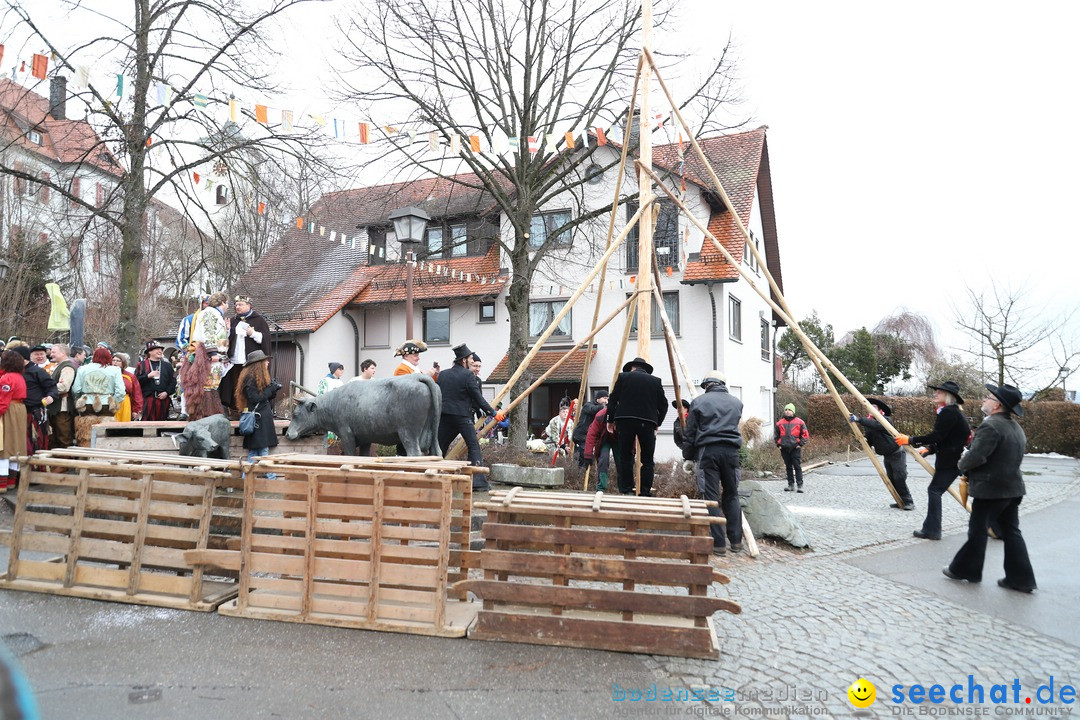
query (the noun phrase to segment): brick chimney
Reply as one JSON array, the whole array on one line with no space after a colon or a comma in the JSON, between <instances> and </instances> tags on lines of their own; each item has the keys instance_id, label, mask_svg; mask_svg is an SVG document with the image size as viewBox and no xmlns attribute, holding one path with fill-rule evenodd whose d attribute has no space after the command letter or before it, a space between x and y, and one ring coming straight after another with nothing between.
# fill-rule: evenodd
<instances>
[{"instance_id":1,"label":"brick chimney","mask_svg":"<svg viewBox=\"0 0 1080 720\"><path fill-rule=\"evenodd\" d=\"M56 120L66 120L67 78L59 75L54 75L51 80L50 89L50 97L49 114Z\"/></svg>"}]
</instances>

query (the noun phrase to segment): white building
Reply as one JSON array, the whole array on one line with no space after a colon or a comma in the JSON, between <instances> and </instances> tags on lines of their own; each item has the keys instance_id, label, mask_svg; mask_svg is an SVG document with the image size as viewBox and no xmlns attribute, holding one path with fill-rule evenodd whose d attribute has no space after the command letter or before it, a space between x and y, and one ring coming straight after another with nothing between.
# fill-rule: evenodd
<instances>
[{"instance_id":1,"label":"white building","mask_svg":"<svg viewBox=\"0 0 1080 720\"><path fill-rule=\"evenodd\" d=\"M464 342L484 360L488 397L507 380L508 311L504 303L509 285L508 264L495 238L514 238L491 197L443 178L329 193L312 208L310 225L291 230L238 284L276 329L275 375L314 388L331 361L344 363L347 374L358 374L361 360L372 357L386 376L397 363L392 352L405 338L405 267L387 215L408 204L420 206L432 216L414 279L414 334L430 345L421 362L450 365L453 346ZM704 235L665 200L654 236L666 307L694 381L715 367L727 373L729 389L744 401L744 415L773 423L773 388L778 380L773 345L777 321L769 307L709 243L702 248ZM742 221L751 231L777 282L782 286L765 128L703 141L703 147ZM532 285L530 334L536 338L579 286L605 247L607 220L606 215L576 228L539 266ZM747 250L730 213L711 190L697 162L680 163L676 146L658 146L654 151L654 165L700 220L755 277L758 287L769 287ZM536 378L591 330L598 283L593 282L528 369ZM576 396L586 350L581 349L529 398L530 427L538 431L557 411L560 398ZM615 172L600 173L590 169L591 180L584 193L533 218L532 237L560 228L573 208L596 209L612 202ZM633 289L638 266L636 235L632 235L609 262L599 318L611 314ZM589 380L591 390L608 389L615 371L624 322L614 321L595 337ZM654 305L650 359L670 398L675 399L659 315ZM657 458L674 457L670 412L661 433ZM619 209L616 234L637 208L625 207ZM624 361L636 355L636 340L630 341ZM636 192L629 175L623 185L625 194ZM596 151L616 153L619 149L608 145Z\"/></svg>"}]
</instances>

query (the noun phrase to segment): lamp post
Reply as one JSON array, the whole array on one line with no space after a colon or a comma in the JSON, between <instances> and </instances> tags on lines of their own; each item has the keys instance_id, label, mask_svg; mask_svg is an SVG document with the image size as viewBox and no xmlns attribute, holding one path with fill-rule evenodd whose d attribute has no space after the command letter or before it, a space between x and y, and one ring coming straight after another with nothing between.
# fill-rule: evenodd
<instances>
[{"instance_id":1,"label":"lamp post","mask_svg":"<svg viewBox=\"0 0 1080 720\"><path fill-rule=\"evenodd\" d=\"M393 224L396 238L402 249L402 255L406 262L406 297L405 302L406 324L406 339L413 339L413 278L415 262L415 247L422 242L426 227L431 218L426 212L416 206L408 206L393 211L388 215Z\"/></svg>"},{"instance_id":2,"label":"lamp post","mask_svg":"<svg viewBox=\"0 0 1080 720\"><path fill-rule=\"evenodd\" d=\"M1063 399L1067 400L1065 381L1071 371L1070 367L1062 366L1059 370L1059 378L1061 382L1063 394Z\"/></svg>"}]
</instances>

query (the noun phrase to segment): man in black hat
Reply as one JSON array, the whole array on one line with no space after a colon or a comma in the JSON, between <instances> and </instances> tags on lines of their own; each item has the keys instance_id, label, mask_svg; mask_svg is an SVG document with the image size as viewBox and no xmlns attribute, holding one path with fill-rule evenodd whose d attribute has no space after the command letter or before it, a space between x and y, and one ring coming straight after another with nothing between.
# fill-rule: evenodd
<instances>
[{"instance_id":1,"label":"man in black hat","mask_svg":"<svg viewBox=\"0 0 1080 720\"><path fill-rule=\"evenodd\" d=\"M668 404L661 381L652 375L653 367L644 359L637 357L624 365L608 398L607 422L610 430L617 431L618 443L618 484L620 493L631 495L634 491L633 472L636 440L640 448L640 495L650 497L654 474L654 457L656 433L666 416Z\"/></svg>"},{"instance_id":2,"label":"man in black hat","mask_svg":"<svg viewBox=\"0 0 1080 720\"><path fill-rule=\"evenodd\" d=\"M932 432L922 436L899 435L896 439L897 445L927 446L929 450L920 454L936 453L935 471L928 489L928 509L922 528L913 532L914 537L933 540L941 540L941 498L959 474L957 463L970 436L970 427L961 409L963 401L958 384L953 381L947 381L939 385L930 385L936 406L937 418Z\"/></svg>"},{"instance_id":3,"label":"man in black hat","mask_svg":"<svg viewBox=\"0 0 1080 720\"><path fill-rule=\"evenodd\" d=\"M30 360L31 352L26 346L14 348L27 361L23 373L27 389L27 393L24 403L27 412L29 439L33 452L49 449L49 426L47 408L58 400L59 395L55 381L41 367Z\"/></svg>"},{"instance_id":4,"label":"man in black hat","mask_svg":"<svg viewBox=\"0 0 1080 720\"><path fill-rule=\"evenodd\" d=\"M914 510L913 499L907 484L907 471L906 456L903 450L896 442L890 433L886 431L879 421L869 414L864 418L859 418L854 414L850 414L850 421L859 425L872 448L883 457L883 462L888 479L899 495L902 503L892 503L890 507L910 511ZM891 415L891 407L882 400L869 397L868 402L877 408L880 414L888 420Z\"/></svg>"},{"instance_id":5,"label":"man in black hat","mask_svg":"<svg viewBox=\"0 0 1080 720\"><path fill-rule=\"evenodd\" d=\"M1010 385L995 386L987 383L988 394L981 407L986 418L976 431L969 450L959 461L959 469L967 474L969 486L969 496L973 498L967 540L943 572L948 578L973 582L981 581L989 524L996 521L1000 528L999 534L1004 542L1004 563L1005 577L998 580L999 587L1029 593L1037 587L1025 542L1019 528L1018 508L1026 491L1020 467L1026 447L1026 434L1012 415L1023 416L1021 391Z\"/></svg>"},{"instance_id":6,"label":"man in black hat","mask_svg":"<svg viewBox=\"0 0 1080 720\"><path fill-rule=\"evenodd\" d=\"M469 362L473 353L464 343L453 348L455 359L453 365L445 371L440 372L436 381L442 393L442 404L439 428L439 444L445 454L456 437L460 434L467 447L470 463L475 466L482 465L483 460L472 418L473 407L480 407L486 414L495 415L498 422L505 418L505 411L496 412L483 397L475 376L469 369ZM477 475L474 479L473 490L484 491L490 489L485 477Z\"/></svg>"},{"instance_id":7,"label":"man in black hat","mask_svg":"<svg viewBox=\"0 0 1080 720\"><path fill-rule=\"evenodd\" d=\"M176 391L176 376L172 364L163 358L163 345L151 339L145 345L145 358L137 364L135 374L143 394L142 421L167 421L171 405L171 395Z\"/></svg>"}]
</instances>

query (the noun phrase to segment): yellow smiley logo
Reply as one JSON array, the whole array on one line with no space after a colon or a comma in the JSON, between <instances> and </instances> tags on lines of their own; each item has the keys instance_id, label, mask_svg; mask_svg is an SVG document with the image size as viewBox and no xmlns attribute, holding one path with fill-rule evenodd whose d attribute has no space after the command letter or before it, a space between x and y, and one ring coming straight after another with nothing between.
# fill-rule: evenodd
<instances>
[{"instance_id":1,"label":"yellow smiley logo","mask_svg":"<svg viewBox=\"0 0 1080 720\"><path fill-rule=\"evenodd\" d=\"M875 686L864 678L860 678L851 685L848 689L848 698L852 705L858 708L867 708L875 702L876 698L876 690Z\"/></svg>"}]
</instances>

